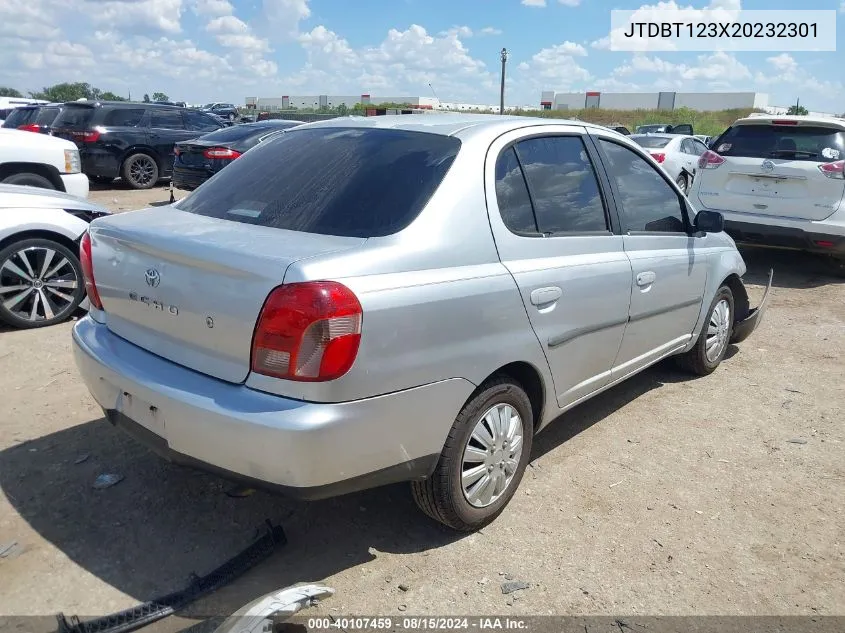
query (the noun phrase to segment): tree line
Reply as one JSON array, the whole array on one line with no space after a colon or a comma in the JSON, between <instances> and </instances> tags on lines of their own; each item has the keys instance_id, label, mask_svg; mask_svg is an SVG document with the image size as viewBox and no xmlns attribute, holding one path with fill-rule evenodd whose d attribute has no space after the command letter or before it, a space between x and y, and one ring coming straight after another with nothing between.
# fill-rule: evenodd
<instances>
[{"instance_id":1,"label":"tree line","mask_svg":"<svg viewBox=\"0 0 845 633\"><path fill-rule=\"evenodd\" d=\"M54 103L72 101L83 99L106 101L131 101L131 94L125 97L109 91L104 91L86 82L69 83L65 82L45 87L39 91L28 92L30 98L49 101ZM25 98L23 93L12 87L0 86L0 97ZM151 94L143 94L143 101L148 102L169 101L167 94L160 92L155 92Z\"/></svg>"}]
</instances>

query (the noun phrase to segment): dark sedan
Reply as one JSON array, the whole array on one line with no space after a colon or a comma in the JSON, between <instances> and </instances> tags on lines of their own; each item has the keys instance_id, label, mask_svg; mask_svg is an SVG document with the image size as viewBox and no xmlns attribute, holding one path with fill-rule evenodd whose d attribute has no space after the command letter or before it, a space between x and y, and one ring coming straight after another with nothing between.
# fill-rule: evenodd
<instances>
[{"instance_id":1,"label":"dark sedan","mask_svg":"<svg viewBox=\"0 0 845 633\"><path fill-rule=\"evenodd\" d=\"M276 136L285 130L303 124L299 121L281 120L270 120L254 123L242 124L212 132L201 137L176 144L173 174L173 186L178 189L193 190L250 149L258 144Z\"/></svg>"}]
</instances>

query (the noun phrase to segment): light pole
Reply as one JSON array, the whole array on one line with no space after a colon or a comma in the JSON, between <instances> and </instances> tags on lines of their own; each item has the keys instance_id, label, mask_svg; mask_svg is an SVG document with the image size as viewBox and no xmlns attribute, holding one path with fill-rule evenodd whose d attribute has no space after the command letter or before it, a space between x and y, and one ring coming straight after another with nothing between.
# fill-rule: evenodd
<instances>
[{"instance_id":1,"label":"light pole","mask_svg":"<svg viewBox=\"0 0 845 633\"><path fill-rule=\"evenodd\" d=\"M504 114L504 108L505 78L506 63L508 58L508 52L506 48L501 49L501 75L500 98L500 115Z\"/></svg>"}]
</instances>

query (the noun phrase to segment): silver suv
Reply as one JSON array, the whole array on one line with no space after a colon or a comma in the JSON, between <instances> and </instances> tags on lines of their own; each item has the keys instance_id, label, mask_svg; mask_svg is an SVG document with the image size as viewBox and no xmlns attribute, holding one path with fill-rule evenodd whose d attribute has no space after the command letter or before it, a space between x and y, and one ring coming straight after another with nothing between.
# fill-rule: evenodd
<instances>
[{"instance_id":1,"label":"silver suv","mask_svg":"<svg viewBox=\"0 0 845 633\"><path fill-rule=\"evenodd\" d=\"M741 279L746 267L716 213L694 213L676 186L642 149L616 132L588 124L517 117L434 114L339 119L302 126L252 150L176 205L96 219L80 247L92 310L73 328L74 353L81 374L109 420L172 459L311 499L409 480L416 502L431 517L458 530L474 530L495 518L511 498L528 463L534 434L573 406L670 355L696 374L709 374L720 364L731 341L740 342L755 328L766 304L753 311Z\"/></svg>"}]
</instances>

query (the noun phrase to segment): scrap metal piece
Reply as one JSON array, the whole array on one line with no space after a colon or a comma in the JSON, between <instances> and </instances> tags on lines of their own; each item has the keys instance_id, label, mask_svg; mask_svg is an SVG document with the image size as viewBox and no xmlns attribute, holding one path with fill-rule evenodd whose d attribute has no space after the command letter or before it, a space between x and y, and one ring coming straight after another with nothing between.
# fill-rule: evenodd
<instances>
[{"instance_id":1,"label":"scrap metal piece","mask_svg":"<svg viewBox=\"0 0 845 633\"><path fill-rule=\"evenodd\" d=\"M66 617L61 613L56 616L58 621L58 633L128 633L170 616L178 610L227 584L270 556L278 546L286 544L287 539L281 526L274 526L267 520L267 532L244 550L205 576L192 575L190 584L184 589L144 603L132 608L117 613L82 622L77 616Z\"/></svg>"},{"instance_id":2,"label":"scrap metal piece","mask_svg":"<svg viewBox=\"0 0 845 633\"><path fill-rule=\"evenodd\" d=\"M269 593L249 603L234 613L215 629L213 633L261 633L272 630L274 623L284 621L302 609L316 604L319 600L335 594L335 590L326 586L312 584L290 587Z\"/></svg>"}]
</instances>

